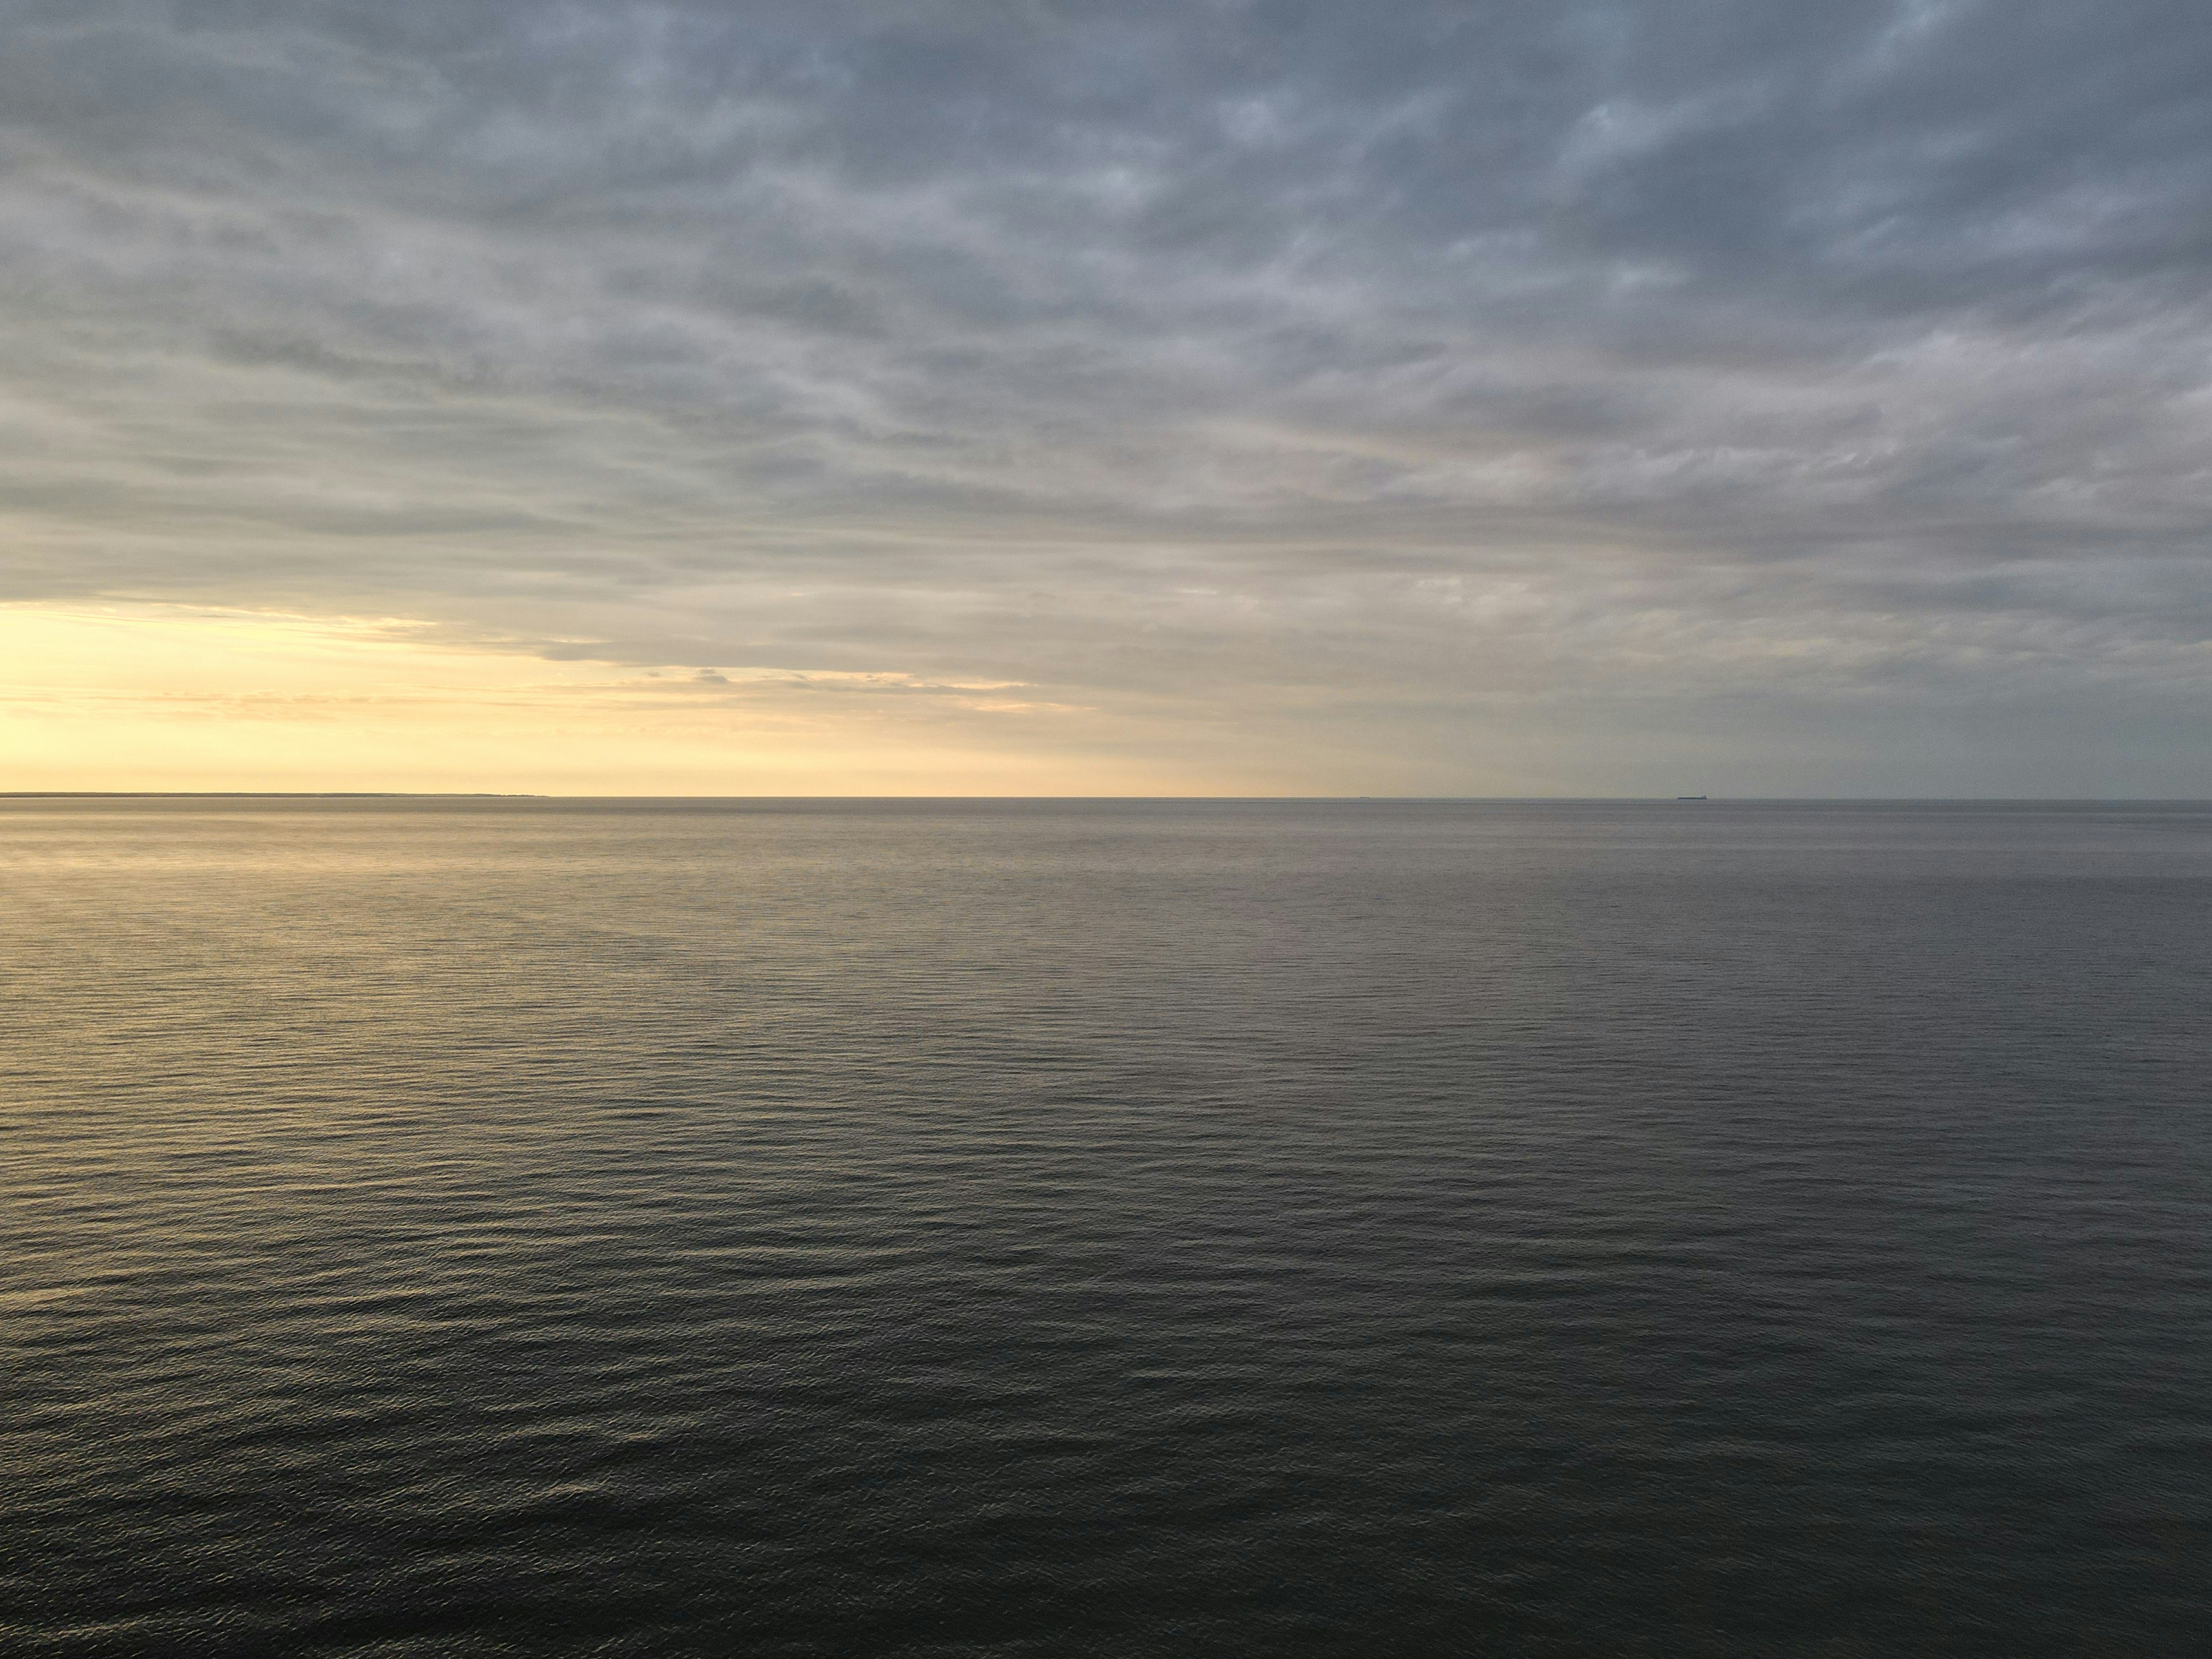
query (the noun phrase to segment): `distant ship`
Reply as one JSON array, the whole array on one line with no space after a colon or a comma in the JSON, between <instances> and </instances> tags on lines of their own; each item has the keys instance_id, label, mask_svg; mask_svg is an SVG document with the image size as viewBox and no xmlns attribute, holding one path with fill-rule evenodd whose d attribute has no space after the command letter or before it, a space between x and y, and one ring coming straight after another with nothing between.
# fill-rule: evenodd
<instances>
[{"instance_id":1,"label":"distant ship","mask_svg":"<svg viewBox=\"0 0 2212 1659\"><path fill-rule=\"evenodd\" d=\"M1707 796L1700 794L1679 796L1674 799L1679 802L1703 802L1708 799Z\"/></svg>"}]
</instances>

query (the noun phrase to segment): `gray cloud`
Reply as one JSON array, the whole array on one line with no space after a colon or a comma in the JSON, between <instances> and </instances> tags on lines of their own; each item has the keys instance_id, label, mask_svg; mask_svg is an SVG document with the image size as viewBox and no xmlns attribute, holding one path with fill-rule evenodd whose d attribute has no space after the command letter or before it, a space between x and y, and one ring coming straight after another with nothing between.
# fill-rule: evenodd
<instances>
[{"instance_id":1,"label":"gray cloud","mask_svg":"<svg viewBox=\"0 0 2212 1659\"><path fill-rule=\"evenodd\" d=\"M1886 3L1008 4L70 3L18 5L0 27L0 480L9 528L0 598L138 596L414 615L463 637L636 665L889 675L888 684L1014 684L1135 744L1256 748L1293 785L1451 789L1498 773L1567 789L1660 787L1686 766L1723 789L2203 792L2212 691L2212 392L2205 284L2212 192L2212 17L2182 3Z\"/></svg>"}]
</instances>

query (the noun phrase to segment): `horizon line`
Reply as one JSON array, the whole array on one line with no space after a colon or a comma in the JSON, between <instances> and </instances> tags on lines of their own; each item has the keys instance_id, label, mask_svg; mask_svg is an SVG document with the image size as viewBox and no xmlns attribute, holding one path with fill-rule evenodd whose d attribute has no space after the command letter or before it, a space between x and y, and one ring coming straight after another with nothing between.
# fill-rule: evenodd
<instances>
[{"instance_id":1,"label":"horizon line","mask_svg":"<svg viewBox=\"0 0 2212 1659\"><path fill-rule=\"evenodd\" d=\"M1300 794L1152 795L1002 794L566 794L539 792L365 790L0 790L0 800L67 799L439 800L730 802L951 802L1210 803L1553 804L1556 803L1694 805L1865 804L2212 805L2212 797L2160 796L1885 795L1788 795L1784 796Z\"/></svg>"}]
</instances>

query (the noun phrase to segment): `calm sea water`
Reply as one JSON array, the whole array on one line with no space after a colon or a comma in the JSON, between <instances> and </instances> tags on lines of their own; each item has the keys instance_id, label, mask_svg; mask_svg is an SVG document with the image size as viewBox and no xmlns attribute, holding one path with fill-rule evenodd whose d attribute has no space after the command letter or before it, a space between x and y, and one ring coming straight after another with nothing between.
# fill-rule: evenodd
<instances>
[{"instance_id":1,"label":"calm sea water","mask_svg":"<svg viewBox=\"0 0 2212 1659\"><path fill-rule=\"evenodd\" d=\"M15 800L0 804L0 1647L12 1654L638 1655L2181 1654L2212 1644L2212 809L2183 806L1308 804L890 804Z\"/></svg>"}]
</instances>

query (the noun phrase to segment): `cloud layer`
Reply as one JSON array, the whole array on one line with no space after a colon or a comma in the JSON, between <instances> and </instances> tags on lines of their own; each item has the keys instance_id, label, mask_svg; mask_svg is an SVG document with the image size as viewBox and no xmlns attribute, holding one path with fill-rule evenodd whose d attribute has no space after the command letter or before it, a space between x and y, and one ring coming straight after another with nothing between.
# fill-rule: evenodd
<instances>
[{"instance_id":1,"label":"cloud layer","mask_svg":"<svg viewBox=\"0 0 2212 1659\"><path fill-rule=\"evenodd\" d=\"M732 722L757 717L765 685L839 685L1033 753L1174 756L1179 775L1291 790L1826 791L2204 793L2212 709L2212 15L2185 3L1908 3L991 4L115 3L20 4L0 26L1 600L126 599L410 618L457 647L724 678Z\"/></svg>"}]
</instances>

